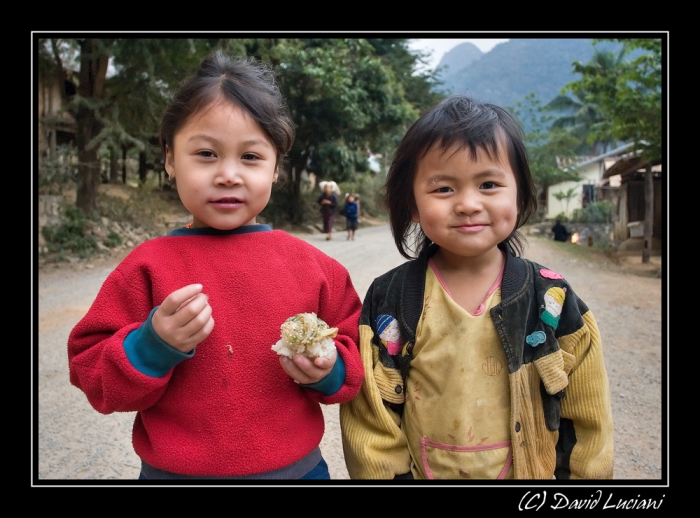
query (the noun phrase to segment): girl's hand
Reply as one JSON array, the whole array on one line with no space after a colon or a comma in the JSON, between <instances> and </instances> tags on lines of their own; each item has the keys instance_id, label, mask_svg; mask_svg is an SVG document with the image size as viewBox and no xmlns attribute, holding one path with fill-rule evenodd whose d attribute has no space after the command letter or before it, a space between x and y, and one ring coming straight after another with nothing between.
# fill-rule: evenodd
<instances>
[{"instance_id":1,"label":"girl's hand","mask_svg":"<svg viewBox=\"0 0 700 518\"><path fill-rule=\"evenodd\" d=\"M295 355L292 360L286 356L280 356L280 363L284 371L297 382L301 384L310 384L318 382L330 373L337 359L337 351L334 351L333 358L328 358L318 357L312 360L300 354Z\"/></svg>"},{"instance_id":2,"label":"girl's hand","mask_svg":"<svg viewBox=\"0 0 700 518\"><path fill-rule=\"evenodd\" d=\"M191 284L173 292L164 299L162 303L154 313L152 319L152 326L157 335L172 347L184 353L188 353L192 350L212 332L214 325L214 321L212 317L212 309L208 303L208 296L202 293L203 286L199 284Z\"/></svg>"}]
</instances>

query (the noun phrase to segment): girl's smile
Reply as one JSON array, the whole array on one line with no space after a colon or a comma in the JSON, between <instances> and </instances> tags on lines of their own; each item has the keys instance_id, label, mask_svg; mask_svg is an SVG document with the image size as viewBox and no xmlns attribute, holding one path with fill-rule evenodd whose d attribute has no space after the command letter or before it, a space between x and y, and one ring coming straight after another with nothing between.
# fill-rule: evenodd
<instances>
[{"instance_id":1,"label":"girl's smile","mask_svg":"<svg viewBox=\"0 0 700 518\"><path fill-rule=\"evenodd\" d=\"M486 225L482 224L476 225L471 225L467 224L469 225L459 225L454 227L458 231L466 233L473 233L478 232L486 228Z\"/></svg>"}]
</instances>

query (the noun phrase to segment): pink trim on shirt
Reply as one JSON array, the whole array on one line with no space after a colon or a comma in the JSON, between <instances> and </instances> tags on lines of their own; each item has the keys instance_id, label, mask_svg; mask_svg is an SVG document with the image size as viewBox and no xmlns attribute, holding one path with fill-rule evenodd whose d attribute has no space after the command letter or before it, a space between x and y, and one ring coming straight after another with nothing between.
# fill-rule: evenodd
<instances>
[{"instance_id":1,"label":"pink trim on shirt","mask_svg":"<svg viewBox=\"0 0 700 518\"><path fill-rule=\"evenodd\" d=\"M453 298L451 293L444 280L439 270L435 264L432 258L429 259L429 264L441 285L451 298Z\"/></svg>"},{"instance_id":2,"label":"pink trim on shirt","mask_svg":"<svg viewBox=\"0 0 700 518\"><path fill-rule=\"evenodd\" d=\"M497 278L480 305L475 312L467 312L473 316L480 316L485 310L485 304L489 297L500 287L503 276L505 264L505 253L502 252L504 259L501 269ZM428 262L441 285L452 299L454 299L439 270L431 257Z\"/></svg>"},{"instance_id":3,"label":"pink trim on shirt","mask_svg":"<svg viewBox=\"0 0 700 518\"><path fill-rule=\"evenodd\" d=\"M431 447L447 451L462 452L473 452L499 449L508 447L508 454L503 467L497 478L498 479L504 479L506 476L512 464L512 450L511 441L503 441L491 444L471 446L458 446L431 440L426 437L420 438L421 460L428 479L434 479L434 476L430 468L427 455L427 447Z\"/></svg>"}]
</instances>

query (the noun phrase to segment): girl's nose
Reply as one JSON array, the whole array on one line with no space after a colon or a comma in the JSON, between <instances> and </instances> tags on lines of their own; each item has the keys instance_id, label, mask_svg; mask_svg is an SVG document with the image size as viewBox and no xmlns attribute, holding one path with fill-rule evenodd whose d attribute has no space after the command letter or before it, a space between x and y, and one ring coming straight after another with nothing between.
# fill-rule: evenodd
<instances>
[{"instance_id":1,"label":"girl's nose","mask_svg":"<svg viewBox=\"0 0 700 518\"><path fill-rule=\"evenodd\" d=\"M241 182L241 178L238 167L235 163L222 160L217 170L217 174L214 182L218 185L234 185Z\"/></svg>"},{"instance_id":2,"label":"girl's nose","mask_svg":"<svg viewBox=\"0 0 700 518\"><path fill-rule=\"evenodd\" d=\"M470 214L482 210L482 204L478 194L479 193L471 192L464 192L459 194L454 209L457 214Z\"/></svg>"}]
</instances>

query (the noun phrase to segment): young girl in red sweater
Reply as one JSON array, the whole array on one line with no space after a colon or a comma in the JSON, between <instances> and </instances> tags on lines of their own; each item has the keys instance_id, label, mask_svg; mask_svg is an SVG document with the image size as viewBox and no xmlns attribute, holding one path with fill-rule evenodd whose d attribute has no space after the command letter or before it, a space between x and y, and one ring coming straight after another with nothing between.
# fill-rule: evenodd
<instances>
[{"instance_id":1,"label":"young girl in red sweater","mask_svg":"<svg viewBox=\"0 0 700 518\"><path fill-rule=\"evenodd\" d=\"M358 392L364 375L357 345L360 302L345 267L305 242L255 221L268 202L280 172L280 162L293 144L295 128L271 70L258 61L230 58L218 52L203 60L196 73L181 86L163 116L160 135L167 174L175 181L180 198L193 217L192 224L137 246L109 275L85 317L73 328L68 341L70 381L85 393L93 407L101 413L136 411L132 443L142 462L140 479L330 479L319 445L325 429L321 405L350 401ZM314 313L338 332L333 339L335 350L328 357L278 356L271 347L280 339L280 328L287 318L299 313Z\"/></svg>"}]
</instances>

